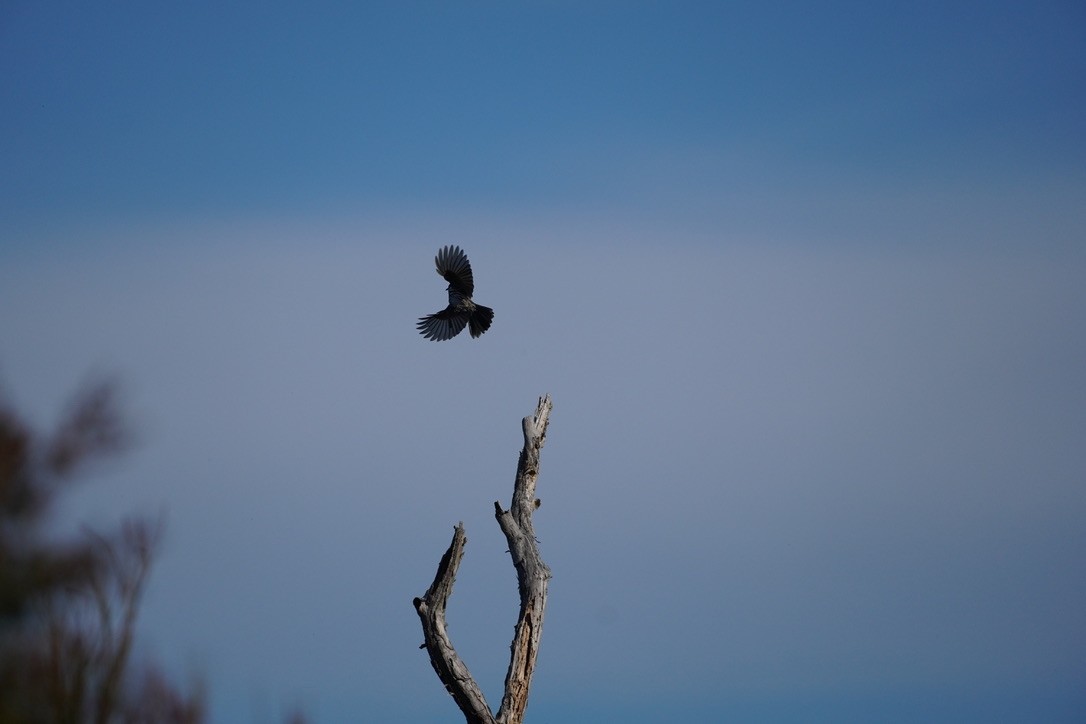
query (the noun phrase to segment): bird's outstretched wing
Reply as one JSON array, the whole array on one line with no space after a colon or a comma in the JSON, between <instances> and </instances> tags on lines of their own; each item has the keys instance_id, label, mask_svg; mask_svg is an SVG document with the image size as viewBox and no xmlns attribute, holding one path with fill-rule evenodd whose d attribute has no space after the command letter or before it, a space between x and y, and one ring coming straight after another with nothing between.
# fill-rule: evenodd
<instances>
[{"instance_id":1,"label":"bird's outstretched wing","mask_svg":"<svg viewBox=\"0 0 1086 724\"><path fill-rule=\"evenodd\" d=\"M452 338L461 332L468 323L470 314L447 309L419 319L417 326L418 331L426 338L435 341L444 341Z\"/></svg>"},{"instance_id":2,"label":"bird's outstretched wing","mask_svg":"<svg viewBox=\"0 0 1086 724\"><path fill-rule=\"evenodd\" d=\"M435 258L436 270L449 284L451 289L466 297L472 297L474 287L471 266L464 252L457 246L445 246L440 250ZM450 303L454 302L450 294Z\"/></svg>"}]
</instances>

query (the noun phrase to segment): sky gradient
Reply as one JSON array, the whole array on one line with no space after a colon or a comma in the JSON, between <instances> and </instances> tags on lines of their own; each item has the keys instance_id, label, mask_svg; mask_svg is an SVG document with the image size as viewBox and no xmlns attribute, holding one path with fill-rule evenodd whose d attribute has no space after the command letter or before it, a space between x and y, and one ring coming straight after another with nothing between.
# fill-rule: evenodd
<instances>
[{"instance_id":1,"label":"sky gradient","mask_svg":"<svg viewBox=\"0 0 1086 724\"><path fill-rule=\"evenodd\" d=\"M140 445L72 494L56 524L109 524L128 511L168 515L168 534L141 617L141 649L177 674L207 679L213 722L271 722L298 705L316 721L457 721L458 713L428 665L411 599L424 591L460 519L470 540L449 611L451 637L492 703L497 705L517 606L515 579L491 506L511 493L522 418L547 391L555 404L541 471L536 529L554 577L528 721L1074 722L1086 714L1086 152L1086 13L1078 2L917 3L882 9L867 3L469 3L186 4L182 7L14 2L0 8L0 377L5 393L44 428L88 375L117 375ZM495 308L494 326L482 338L433 343L418 337L413 322L446 302L431 260L443 244L462 245L474 265L477 301Z\"/></svg>"}]
</instances>

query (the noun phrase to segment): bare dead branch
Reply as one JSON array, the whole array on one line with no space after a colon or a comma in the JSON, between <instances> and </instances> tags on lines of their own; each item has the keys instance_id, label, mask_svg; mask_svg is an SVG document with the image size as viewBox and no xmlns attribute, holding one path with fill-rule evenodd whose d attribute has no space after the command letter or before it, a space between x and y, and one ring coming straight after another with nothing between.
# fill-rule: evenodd
<instances>
[{"instance_id":1,"label":"bare dead branch","mask_svg":"<svg viewBox=\"0 0 1086 724\"><path fill-rule=\"evenodd\" d=\"M524 445L520 454L510 510L503 510L499 502L495 502L495 517L508 542L510 554L517 574L520 597L520 611L511 648L511 657L502 700L497 716L493 715L480 689L455 651L447 634L445 612L466 542L462 522L456 526L452 542L441 560L433 583L422 598L414 598L414 604L422 622L424 640L433 668L470 724L520 724L523 720L541 637L550 569L543 562L538 549L531 518L539 503L535 496L541 449L544 443L552 405L549 394L540 398L534 415L522 419Z\"/></svg>"},{"instance_id":2,"label":"bare dead branch","mask_svg":"<svg viewBox=\"0 0 1086 724\"><path fill-rule=\"evenodd\" d=\"M506 677L503 697L497 717L498 724L518 724L523 721L540 641L547 594L547 583L552 574L541 558L532 522L532 515L537 507L535 493L540 463L540 452L545 440L552 404L549 394L540 398L534 416L525 417L522 422L524 445L520 455L510 510L503 511L499 503L495 501L495 517L508 542L510 555L517 573L520 598L520 610L512 644L510 663Z\"/></svg>"},{"instance_id":3,"label":"bare dead branch","mask_svg":"<svg viewBox=\"0 0 1086 724\"><path fill-rule=\"evenodd\" d=\"M433 583L422 598L415 598L413 602L422 622L425 644L434 670L465 716L468 724L494 724L494 720L483 694L454 648L447 634L446 609L457 571L463 556L466 537L462 522L457 524L450 547L442 557Z\"/></svg>"}]
</instances>

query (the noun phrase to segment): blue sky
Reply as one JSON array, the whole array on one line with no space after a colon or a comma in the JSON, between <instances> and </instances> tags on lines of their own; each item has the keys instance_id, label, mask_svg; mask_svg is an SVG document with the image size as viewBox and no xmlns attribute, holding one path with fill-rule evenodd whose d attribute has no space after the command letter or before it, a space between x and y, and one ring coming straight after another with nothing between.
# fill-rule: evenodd
<instances>
[{"instance_id":1,"label":"blue sky","mask_svg":"<svg viewBox=\"0 0 1086 724\"><path fill-rule=\"evenodd\" d=\"M529 721L856 721L1081 721L1086 640L1086 449L1086 14L1078 3L823 3L481 3L205 4L178 7L12 2L0 12L0 381L43 427L59 415L68 394L90 373L119 375L141 445L75 494L58 521L108 524L127 511L168 514L169 533L142 616L143 649L179 675L207 678L214 721L270 721L297 704L319 721L454 721L458 714L425 660L411 598L425 589L459 519L470 541L449 613L452 637L490 699L497 704L515 612L515 579L490 504L509 497L523 417L545 391L555 398L536 520L544 557L555 572ZM477 299L497 311L485 337L434 344L417 337L413 320L445 303L431 258L444 243L464 246L474 266Z\"/></svg>"}]
</instances>

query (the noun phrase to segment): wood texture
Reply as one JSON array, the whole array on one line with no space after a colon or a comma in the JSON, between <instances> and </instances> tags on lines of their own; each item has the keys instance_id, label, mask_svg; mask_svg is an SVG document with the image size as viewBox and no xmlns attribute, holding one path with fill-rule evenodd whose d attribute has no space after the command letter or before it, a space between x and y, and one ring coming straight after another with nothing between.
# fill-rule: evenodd
<instances>
[{"instance_id":1,"label":"wood texture","mask_svg":"<svg viewBox=\"0 0 1086 724\"><path fill-rule=\"evenodd\" d=\"M510 555L517 574L520 606L501 705L496 716L492 715L481 691L455 650L447 633L445 612L466 542L462 522L455 527L452 543L441 559L434 581L423 597L413 599L422 624L424 643L435 671L470 724L519 724L523 721L540 644L550 570L542 560L532 524L532 514L540 506L535 494L540 464L540 452L545 440L552 404L548 394L539 399L535 414L522 420L524 445L519 458L510 510L503 510L499 501L495 503L495 517L508 542Z\"/></svg>"},{"instance_id":2,"label":"wood texture","mask_svg":"<svg viewBox=\"0 0 1086 724\"><path fill-rule=\"evenodd\" d=\"M413 602L422 622L425 644L434 670L465 716L468 724L494 724L495 720L491 713L484 696L465 665L455 650L448 636L446 622L446 609L467 539L461 521L454 529L454 536L449 548L442 557L433 583L422 598L415 598Z\"/></svg>"}]
</instances>

